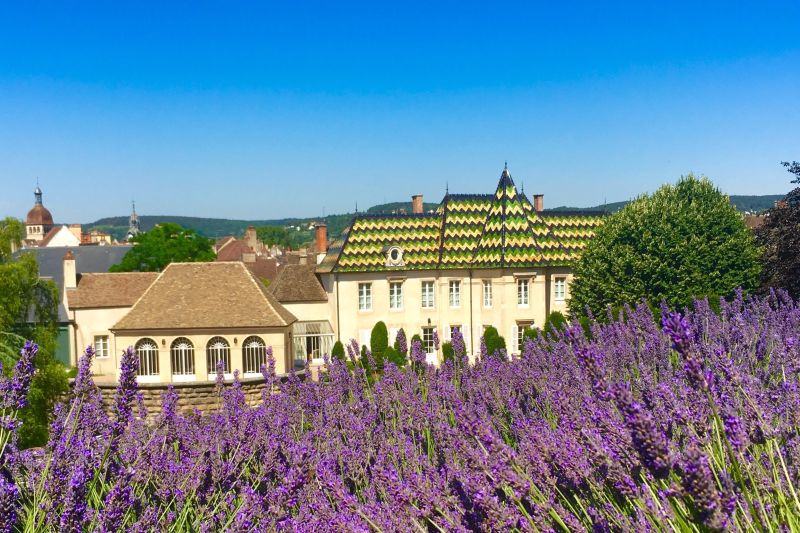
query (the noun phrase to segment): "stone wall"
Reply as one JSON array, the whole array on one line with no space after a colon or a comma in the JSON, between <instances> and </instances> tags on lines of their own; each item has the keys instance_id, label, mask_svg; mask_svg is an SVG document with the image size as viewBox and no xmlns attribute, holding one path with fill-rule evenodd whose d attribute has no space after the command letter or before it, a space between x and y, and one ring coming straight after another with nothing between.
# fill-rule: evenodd
<instances>
[{"instance_id":1,"label":"stone wall","mask_svg":"<svg viewBox=\"0 0 800 533\"><path fill-rule=\"evenodd\" d=\"M209 412L217 410L221 404L214 381L172 383L173 390L178 394L178 410L182 412L190 412L196 409L205 412ZM148 412L148 416L159 415L161 408L161 397L170 384L154 383L139 384L143 402ZM242 391L248 404L255 405L261 402L261 394L266 385L265 380L261 377L241 380ZM102 393L105 410L110 413L113 411L113 405L117 383L95 383ZM296 373L300 380L305 378L304 371ZM287 375L283 375L278 377L282 381L287 380ZM231 383L227 381L225 387L230 387Z\"/></svg>"}]
</instances>

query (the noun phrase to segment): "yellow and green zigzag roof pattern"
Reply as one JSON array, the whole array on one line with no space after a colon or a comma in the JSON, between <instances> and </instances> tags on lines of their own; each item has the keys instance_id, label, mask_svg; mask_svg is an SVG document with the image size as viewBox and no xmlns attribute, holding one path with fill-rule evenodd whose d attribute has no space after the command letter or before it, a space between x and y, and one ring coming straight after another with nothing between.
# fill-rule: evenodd
<instances>
[{"instance_id":1,"label":"yellow and green zigzag roof pattern","mask_svg":"<svg viewBox=\"0 0 800 533\"><path fill-rule=\"evenodd\" d=\"M447 194L435 213L413 214L357 215L338 241L333 243L318 269L322 272L350 272L482 268L500 268L550 266L566 266L575 261L604 219L603 213L579 212L537 212L524 193L518 192L508 171L504 170L494 194L475 195ZM403 266L386 266L386 255L389 247L398 246L403 252Z\"/></svg>"}]
</instances>

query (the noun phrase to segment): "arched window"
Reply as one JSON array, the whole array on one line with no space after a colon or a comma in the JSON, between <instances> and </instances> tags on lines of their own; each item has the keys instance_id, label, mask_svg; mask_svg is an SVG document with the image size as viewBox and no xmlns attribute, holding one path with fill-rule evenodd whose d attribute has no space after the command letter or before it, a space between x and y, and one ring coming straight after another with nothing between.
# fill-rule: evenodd
<instances>
[{"instance_id":1,"label":"arched window","mask_svg":"<svg viewBox=\"0 0 800 533\"><path fill-rule=\"evenodd\" d=\"M242 344L244 373L259 373L262 365L267 365L266 346L262 339L256 336L252 336L245 339Z\"/></svg>"},{"instance_id":2,"label":"arched window","mask_svg":"<svg viewBox=\"0 0 800 533\"><path fill-rule=\"evenodd\" d=\"M222 361L223 371L225 373L231 373L230 346L226 339L218 336L209 340L206 347L208 374L216 374L218 362Z\"/></svg>"},{"instance_id":3,"label":"arched window","mask_svg":"<svg viewBox=\"0 0 800 533\"><path fill-rule=\"evenodd\" d=\"M135 350L139 359L139 367L137 373L140 376L153 376L159 374L158 347L156 343L152 339L144 338L138 341L135 346Z\"/></svg>"},{"instance_id":4,"label":"arched window","mask_svg":"<svg viewBox=\"0 0 800 533\"><path fill-rule=\"evenodd\" d=\"M190 375L194 374L194 349L193 345L189 339L183 337L179 337L172 342L171 347L171 363L173 375Z\"/></svg>"}]
</instances>

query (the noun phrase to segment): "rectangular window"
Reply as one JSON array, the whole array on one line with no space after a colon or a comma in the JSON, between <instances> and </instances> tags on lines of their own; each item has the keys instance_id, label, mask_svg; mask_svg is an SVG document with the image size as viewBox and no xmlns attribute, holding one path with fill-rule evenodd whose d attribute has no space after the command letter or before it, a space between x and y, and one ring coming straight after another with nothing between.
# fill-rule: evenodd
<instances>
[{"instance_id":1,"label":"rectangular window","mask_svg":"<svg viewBox=\"0 0 800 533\"><path fill-rule=\"evenodd\" d=\"M449 283L449 306L455 308L460 307L460 290L461 282L456 280L451 280Z\"/></svg>"},{"instance_id":2,"label":"rectangular window","mask_svg":"<svg viewBox=\"0 0 800 533\"><path fill-rule=\"evenodd\" d=\"M555 278L554 289L554 295L555 301L563 302L565 300L566 290L566 278L562 277L557 277L559 278Z\"/></svg>"},{"instance_id":3,"label":"rectangular window","mask_svg":"<svg viewBox=\"0 0 800 533\"><path fill-rule=\"evenodd\" d=\"M358 283L359 301L359 311L367 311L372 310L372 302L371 283Z\"/></svg>"},{"instance_id":4,"label":"rectangular window","mask_svg":"<svg viewBox=\"0 0 800 533\"><path fill-rule=\"evenodd\" d=\"M435 351L433 333L434 335L434 327L422 327L422 341L423 347L427 353L432 353Z\"/></svg>"},{"instance_id":5,"label":"rectangular window","mask_svg":"<svg viewBox=\"0 0 800 533\"><path fill-rule=\"evenodd\" d=\"M462 338L463 336L463 332L461 329L461 325L450 325L449 330L449 335L448 340L452 341L453 337L454 334L457 330L462 332Z\"/></svg>"},{"instance_id":6,"label":"rectangular window","mask_svg":"<svg viewBox=\"0 0 800 533\"><path fill-rule=\"evenodd\" d=\"M483 308L492 308L492 281L483 281Z\"/></svg>"},{"instance_id":7,"label":"rectangular window","mask_svg":"<svg viewBox=\"0 0 800 533\"><path fill-rule=\"evenodd\" d=\"M517 279L518 303L519 306L529 306L529 279Z\"/></svg>"},{"instance_id":8,"label":"rectangular window","mask_svg":"<svg viewBox=\"0 0 800 533\"><path fill-rule=\"evenodd\" d=\"M421 300L423 309L434 309L434 281L422 281L422 296Z\"/></svg>"},{"instance_id":9,"label":"rectangular window","mask_svg":"<svg viewBox=\"0 0 800 533\"><path fill-rule=\"evenodd\" d=\"M399 310L403 308L403 303L402 282L390 282L389 286L390 292L389 305L391 310Z\"/></svg>"},{"instance_id":10,"label":"rectangular window","mask_svg":"<svg viewBox=\"0 0 800 533\"><path fill-rule=\"evenodd\" d=\"M533 322L517 322L516 344L515 351L517 353L521 353L524 348L524 332L526 328L533 328Z\"/></svg>"},{"instance_id":11,"label":"rectangular window","mask_svg":"<svg viewBox=\"0 0 800 533\"><path fill-rule=\"evenodd\" d=\"M97 358L108 357L109 355L109 336L94 336L94 347Z\"/></svg>"}]
</instances>

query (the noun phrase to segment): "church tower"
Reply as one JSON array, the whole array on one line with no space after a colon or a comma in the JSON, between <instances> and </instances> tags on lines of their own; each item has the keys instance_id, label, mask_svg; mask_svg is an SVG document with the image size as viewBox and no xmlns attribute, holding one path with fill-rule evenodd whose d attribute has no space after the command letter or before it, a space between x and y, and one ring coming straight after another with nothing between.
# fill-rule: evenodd
<instances>
[{"instance_id":1,"label":"church tower","mask_svg":"<svg viewBox=\"0 0 800 533\"><path fill-rule=\"evenodd\" d=\"M132 202L132 212L129 218L129 227L127 235L126 240L130 241L141 232L140 228L140 224L138 216L135 210L135 202Z\"/></svg>"},{"instance_id":2,"label":"church tower","mask_svg":"<svg viewBox=\"0 0 800 533\"><path fill-rule=\"evenodd\" d=\"M35 199L35 204L32 209L28 212L26 219L26 240L36 242L41 241L54 225L52 216L48 209L43 206L42 199L42 192L37 182L37 186L34 191Z\"/></svg>"}]
</instances>

